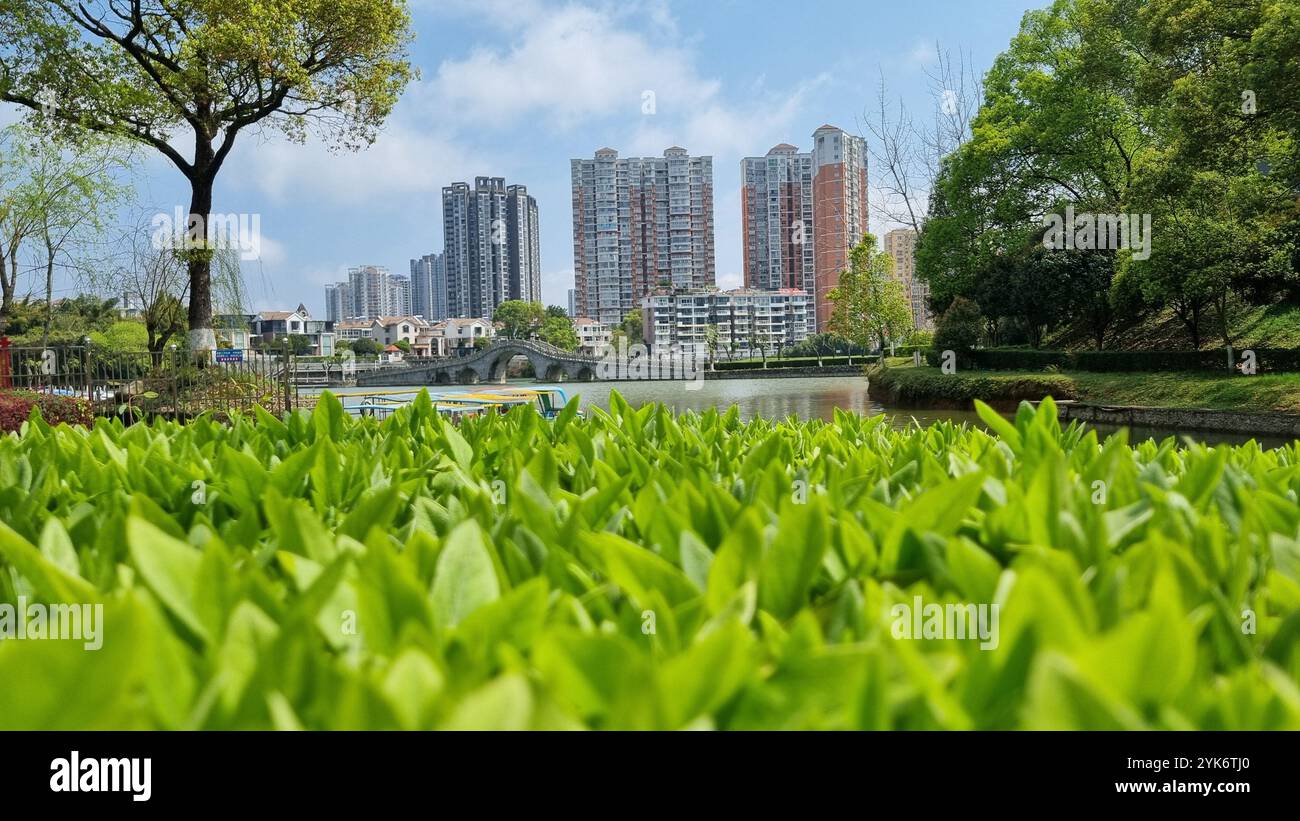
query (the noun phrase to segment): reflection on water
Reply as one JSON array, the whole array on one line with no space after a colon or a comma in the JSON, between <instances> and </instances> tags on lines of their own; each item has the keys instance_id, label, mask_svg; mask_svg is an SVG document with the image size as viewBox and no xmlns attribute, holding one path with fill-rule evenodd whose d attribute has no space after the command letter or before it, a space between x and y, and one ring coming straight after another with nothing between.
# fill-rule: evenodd
<instances>
[{"instance_id":1,"label":"reflection on water","mask_svg":"<svg viewBox=\"0 0 1300 821\"><path fill-rule=\"evenodd\" d=\"M563 386L571 396L578 396L584 406L593 405L607 409L610 390L617 390L633 407L652 402L662 402L678 412L687 410L702 411L714 406L722 410L736 404L743 419L762 418L775 421L790 417L831 420L836 408L868 416L888 413L896 427L904 427L914 418L923 424L945 419L981 424L974 411L912 411L890 410L868 396L867 379L857 376L832 377L713 380L701 382L669 382L571 383Z\"/></svg>"},{"instance_id":2,"label":"reflection on water","mask_svg":"<svg viewBox=\"0 0 1300 821\"><path fill-rule=\"evenodd\" d=\"M701 411L714 407L724 410L736 404L743 419L759 418L781 420L790 417L831 420L836 408L868 416L887 414L893 427L904 428L914 419L923 425L946 419L985 428L975 411L890 409L869 397L866 378L851 375L830 377L711 380L701 382L649 381L566 383L561 385L570 397L578 396L583 407L593 406L608 410L610 390L617 390L633 407L652 402L661 402L678 412L689 410ZM1240 444L1253 437L1238 434L1147 428L1130 429L1130 442L1137 442L1150 438L1160 440L1172 435L1184 435L1199 442ZM1254 438L1264 447L1278 447L1291 441L1283 437L1259 436ZM484 386L445 386L438 389L443 392L484 390ZM402 388L369 387L342 389L338 392L375 392ZM1113 426L1093 425L1100 435L1109 435L1119 429ZM530 380L511 380L511 384L527 387L537 384Z\"/></svg>"}]
</instances>

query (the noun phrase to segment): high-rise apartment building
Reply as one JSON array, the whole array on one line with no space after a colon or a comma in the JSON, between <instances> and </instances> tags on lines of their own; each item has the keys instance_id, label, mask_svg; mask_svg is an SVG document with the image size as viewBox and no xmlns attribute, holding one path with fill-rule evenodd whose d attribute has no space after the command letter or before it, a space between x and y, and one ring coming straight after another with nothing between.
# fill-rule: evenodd
<instances>
[{"instance_id":1,"label":"high-rise apartment building","mask_svg":"<svg viewBox=\"0 0 1300 821\"><path fill-rule=\"evenodd\" d=\"M372 318L380 316L409 314L411 301L411 282L407 277L393 275L383 266L366 265L349 269L348 281L326 286L327 320L338 321L360 318Z\"/></svg>"},{"instance_id":2,"label":"high-rise apartment building","mask_svg":"<svg viewBox=\"0 0 1300 821\"><path fill-rule=\"evenodd\" d=\"M920 330L933 330L934 323L928 307L929 284L915 276L915 258L917 239L916 230L908 228L901 228L886 232L884 239L884 251L894 259L894 274L903 284L909 298L914 326Z\"/></svg>"},{"instance_id":3,"label":"high-rise apartment building","mask_svg":"<svg viewBox=\"0 0 1300 821\"><path fill-rule=\"evenodd\" d=\"M353 313L354 300L349 282L341 282L325 286L326 296L326 321L340 322L350 317Z\"/></svg>"},{"instance_id":4,"label":"high-rise apartment building","mask_svg":"<svg viewBox=\"0 0 1300 821\"><path fill-rule=\"evenodd\" d=\"M467 183L457 183L443 188L444 252L446 311L449 317L490 318L499 304L508 299L540 300L540 245L536 202L522 185L506 186L503 177L476 177L473 189Z\"/></svg>"},{"instance_id":5,"label":"high-rise apartment building","mask_svg":"<svg viewBox=\"0 0 1300 821\"><path fill-rule=\"evenodd\" d=\"M744 280L747 287L768 290L791 288L806 290L811 296L810 320L817 331L825 330L833 308L826 295L838 284L840 272L848 265L850 251L868 230L867 162L865 141L828 124L814 131L812 151L802 153L794 146L783 143L772 148L764 157L745 157L741 164L742 190L741 194Z\"/></svg>"},{"instance_id":6,"label":"high-rise apartment building","mask_svg":"<svg viewBox=\"0 0 1300 821\"><path fill-rule=\"evenodd\" d=\"M686 289L709 288L715 283L712 157L690 156L684 148L668 148L661 158L619 158L616 151L607 147L596 152L594 158L571 160L576 304L576 314L617 326L651 288L663 286Z\"/></svg>"},{"instance_id":7,"label":"high-rise apartment building","mask_svg":"<svg viewBox=\"0 0 1300 821\"><path fill-rule=\"evenodd\" d=\"M433 253L410 261L411 300L411 313L432 322L441 320L447 317L444 254Z\"/></svg>"},{"instance_id":8,"label":"high-rise apartment building","mask_svg":"<svg viewBox=\"0 0 1300 821\"><path fill-rule=\"evenodd\" d=\"M748 157L741 160L741 193L744 284L748 288L765 290L798 289L812 295L816 289L813 194L813 161L811 153L800 153L795 146L783 143L774 147L763 157ZM809 299L810 322L816 322L812 312L813 302Z\"/></svg>"},{"instance_id":9,"label":"high-rise apartment building","mask_svg":"<svg viewBox=\"0 0 1300 821\"><path fill-rule=\"evenodd\" d=\"M567 310L568 314L571 319L578 317L577 310L577 290L570 288L567 293L568 300L567 303Z\"/></svg>"},{"instance_id":10,"label":"high-rise apartment building","mask_svg":"<svg viewBox=\"0 0 1300 821\"><path fill-rule=\"evenodd\" d=\"M541 303L540 232L536 200L528 194L526 186L514 184L507 189L506 216L506 239L508 250L506 257L508 299Z\"/></svg>"},{"instance_id":11,"label":"high-rise apartment building","mask_svg":"<svg viewBox=\"0 0 1300 821\"><path fill-rule=\"evenodd\" d=\"M814 240L816 277L815 304L818 331L824 330L829 322L832 306L826 295L838 284L840 272L848 266L850 251L868 230L867 158L865 141L834 126L825 125L814 132L812 155Z\"/></svg>"}]
</instances>

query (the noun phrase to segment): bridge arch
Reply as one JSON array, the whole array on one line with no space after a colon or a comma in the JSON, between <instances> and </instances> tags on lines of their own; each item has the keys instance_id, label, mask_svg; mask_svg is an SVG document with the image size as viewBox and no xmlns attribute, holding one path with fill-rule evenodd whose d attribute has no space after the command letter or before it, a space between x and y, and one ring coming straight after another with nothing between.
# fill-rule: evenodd
<instances>
[{"instance_id":1,"label":"bridge arch","mask_svg":"<svg viewBox=\"0 0 1300 821\"><path fill-rule=\"evenodd\" d=\"M596 379L602 359L561 350L545 343L531 340L501 339L484 348L465 356L411 365L398 371L386 370L381 374L368 374L358 375L357 386L399 384L414 385L478 384L486 381L503 382L509 362L516 356L525 356L532 364L534 375L540 381L558 381L562 379L588 381Z\"/></svg>"}]
</instances>

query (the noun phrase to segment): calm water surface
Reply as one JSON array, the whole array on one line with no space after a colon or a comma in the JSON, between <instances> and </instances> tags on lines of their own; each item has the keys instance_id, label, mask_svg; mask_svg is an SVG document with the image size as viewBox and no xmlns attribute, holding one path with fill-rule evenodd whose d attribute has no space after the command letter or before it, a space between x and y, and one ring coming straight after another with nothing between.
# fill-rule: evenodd
<instances>
[{"instance_id":1,"label":"calm water surface","mask_svg":"<svg viewBox=\"0 0 1300 821\"><path fill-rule=\"evenodd\" d=\"M633 407L660 401L678 412L689 410L701 411L714 407L724 410L735 404L744 419L763 418L778 421L790 417L831 420L836 408L868 416L886 414L895 428L906 428L913 420L923 425L946 419L985 428L974 411L918 410L891 408L870 397L866 379L858 376L831 376L827 377L715 380L696 382L665 381L565 383L561 386L570 397L578 397L583 407L593 406L608 410L610 390L617 390ZM1184 435L1197 441L1212 443L1242 443L1253 437L1223 433L1146 428L1135 428L1130 430L1130 441L1137 442L1149 438L1162 439L1170 435ZM406 386L336 389L339 394L360 394L384 391L409 391ZM448 393L491 389L487 386L443 386L437 390ZM1276 447L1289 441L1278 437L1254 437L1265 447ZM1099 434L1109 435L1117 430L1115 426L1096 425ZM509 384L524 387L536 386L532 380L510 380Z\"/></svg>"}]
</instances>

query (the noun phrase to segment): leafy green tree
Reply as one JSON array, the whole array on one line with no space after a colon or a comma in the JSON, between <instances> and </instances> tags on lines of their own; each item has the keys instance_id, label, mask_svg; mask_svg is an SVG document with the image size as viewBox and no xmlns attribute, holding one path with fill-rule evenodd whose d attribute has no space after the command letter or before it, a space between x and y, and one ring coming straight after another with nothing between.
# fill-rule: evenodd
<instances>
[{"instance_id":1,"label":"leafy green tree","mask_svg":"<svg viewBox=\"0 0 1300 821\"><path fill-rule=\"evenodd\" d=\"M149 350L148 343L148 337L144 324L138 321L120 321L114 323L104 331L93 331L89 333L91 343L111 353L132 352L140 352Z\"/></svg>"},{"instance_id":2,"label":"leafy green tree","mask_svg":"<svg viewBox=\"0 0 1300 821\"><path fill-rule=\"evenodd\" d=\"M351 341L351 348L355 355L359 357L364 356L376 356L383 350L377 341L368 337L362 337Z\"/></svg>"},{"instance_id":3,"label":"leafy green tree","mask_svg":"<svg viewBox=\"0 0 1300 821\"><path fill-rule=\"evenodd\" d=\"M978 344L980 339L983 320L979 305L963 297L957 297L951 303L948 308L939 318L934 338L934 348L939 351L948 350L960 352L973 350Z\"/></svg>"},{"instance_id":4,"label":"leafy green tree","mask_svg":"<svg viewBox=\"0 0 1300 821\"><path fill-rule=\"evenodd\" d=\"M546 307L546 313L548 317L555 317L565 319L569 319L568 312L564 307L553 305Z\"/></svg>"},{"instance_id":5,"label":"leafy green tree","mask_svg":"<svg viewBox=\"0 0 1300 821\"><path fill-rule=\"evenodd\" d=\"M641 309L633 309L626 314L620 326L625 335L628 340L628 344L636 344L643 343L644 339L644 334L642 314Z\"/></svg>"},{"instance_id":6,"label":"leafy green tree","mask_svg":"<svg viewBox=\"0 0 1300 821\"><path fill-rule=\"evenodd\" d=\"M313 350L313 345L309 337L301 334L291 334L287 335L280 335L276 340L276 346L283 350L287 344L290 353L296 356L303 356L310 355Z\"/></svg>"},{"instance_id":7,"label":"leafy green tree","mask_svg":"<svg viewBox=\"0 0 1300 821\"><path fill-rule=\"evenodd\" d=\"M931 211L917 246L917 274L931 284L931 307L940 313L957 295L976 299L994 323L1004 319L1032 339L1042 332L1014 279L1045 263L1069 285L1053 304L1069 306L1054 322L1085 326L1095 345L1102 347L1119 310L1169 310L1183 323L1194 346L1204 342L1206 321L1213 318L1225 343L1232 344L1232 310L1244 301L1300 300L1300 106L1300 72L1293 57L1300 47L1300 12L1294 2L1211 3L1200 0L1056 0L1047 8L1026 13L1021 28L985 78L985 99L973 125L971 138L946 157L931 195ZM1028 268L1004 268L1040 232L1044 214L1060 213L1069 204L1079 213L1151 215L1150 253L1044 257Z\"/></svg>"},{"instance_id":8,"label":"leafy green tree","mask_svg":"<svg viewBox=\"0 0 1300 821\"><path fill-rule=\"evenodd\" d=\"M518 339L529 339L538 331L546 317L546 311L540 303L518 300L505 300L497 307L493 315L493 321L501 325L499 334L507 338Z\"/></svg>"},{"instance_id":9,"label":"leafy green tree","mask_svg":"<svg viewBox=\"0 0 1300 821\"><path fill-rule=\"evenodd\" d=\"M80 294L74 297L61 301L55 309L55 314L69 317L71 322L88 330L104 330L118 319L119 311L119 301L116 297L105 298L92 294Z\"/></svg>"},{"instance_id":10,"label":"leafy green tree","mask_svg":"<svg viewBox=\"0 0 1300 821\"><path fill-rule=\"evenodd\" d=\"M893 257L884 251L878 252L876 236L867 233L851 251L849 268L840 274L839 285L827 294L833 305L829 327L835 333L864 347L878 343L882 350L894 339L900 339L913 328L909 298L901 282L893 274Z\"/></svg>"},{"instance_id":11,"label":"leafy green tree","mask_svg":"<svg viewBox=\"0 0 1300 821\"><path fill-rule=\"evenodd\" d=\"M572 323L567 317L549 315L544 319L538 332L538 336L541 340L562 350L571 351L577 350L580 341Z\"/></svg>"},{"instance_id":12,"label":"leafy green tree","mask_svg":"<svg viewBox=\"0 0 1300 821\"><path fill-rule=\"evenodd\" d=\"M717 324L709 324L705 329L705 343L709 356L709 364L710 370L715 370L716 353L719 345L719 329Z\"/></svg>"},{"instance_id":13,"label":"leafy green tree","mask_svg":"<svg viewBox=\"0 0 1300 821\"><path fill-rule=\"evenodd\" d=\"M53 132L82 139L89 131L110 134L153 148L175 165L190 185L190 216L209 225L217 176L241 133L249 129L276 130L299 142L312 129L350 150L370 144L413 73L406 56L412 35L406 3L399 0L317 0L250 3L245 0L85 0L0 0L0 99L27 107L36 121ZM192 348L209 351L216 342L212 329L211 254L204 232L196 231L186 259L190 278L188 320ZM192 151L186 157L178 129L192 133Z\"/></svg>"}]
</instances>

